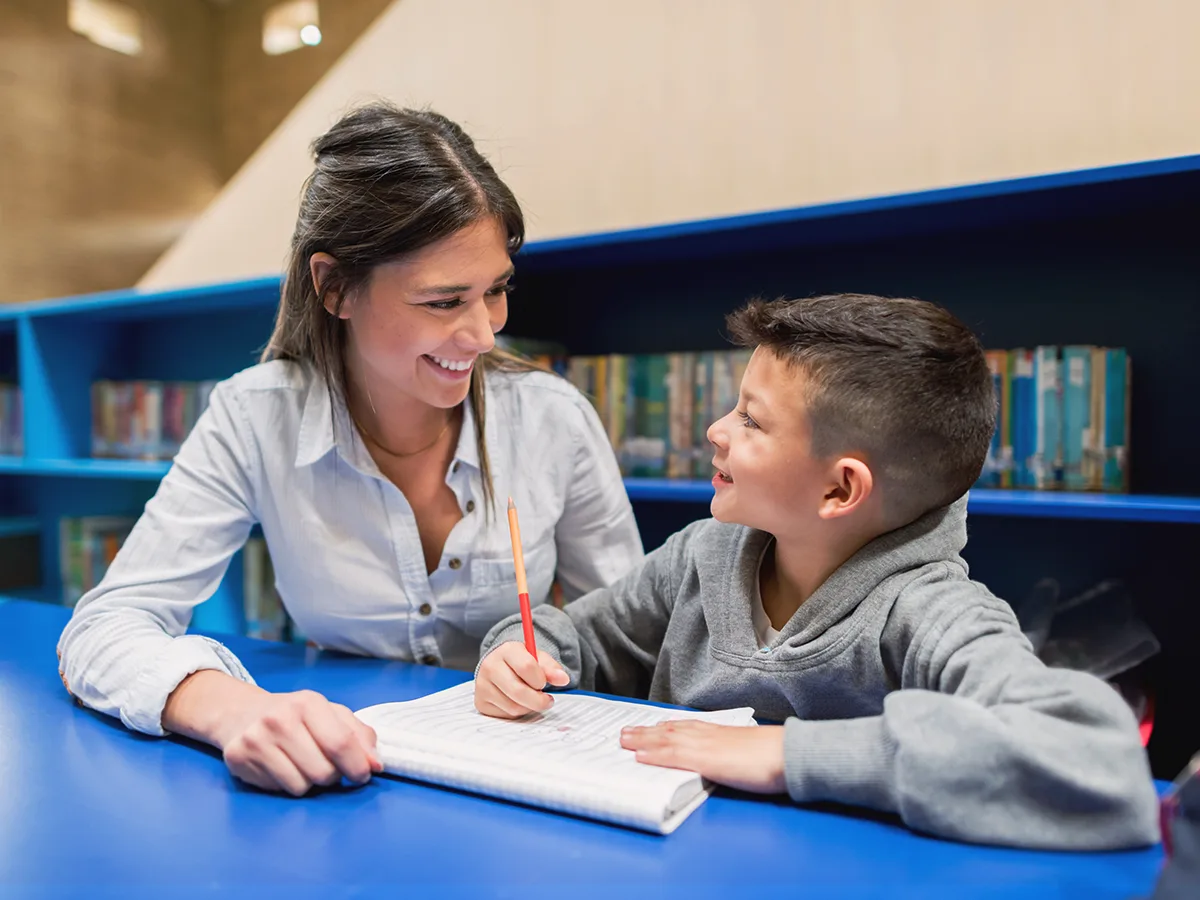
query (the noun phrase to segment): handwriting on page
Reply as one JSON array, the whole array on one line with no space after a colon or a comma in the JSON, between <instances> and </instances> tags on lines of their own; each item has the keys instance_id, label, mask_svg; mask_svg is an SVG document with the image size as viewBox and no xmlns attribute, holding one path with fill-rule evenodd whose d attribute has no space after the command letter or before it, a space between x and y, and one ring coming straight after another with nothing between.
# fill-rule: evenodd
<instances>
[{"instance_id":1,"label":"handwriting on page","mask_svg":"<svg viewBox=\"0 0 1200 900\"><path fill-rule=\"evenodd\" d=\"M517 752L527 762L535 757L541 765L585 768L595 775L606 773L660 778L671 770L656 769L637 763L634 754L618 745L622 727L655 724L672 719L689 718L743 726L751 722L748 710L731 710L714 713L699 713L576 695L556 695L554 706L546 713L534 714L515 720L496 719L479 714L474 707L474 685L470 682L423 699L389 706L385 714L371 719L382 739L402 745L414 741L424 744L428 738L454 747L455 754L491 759Z\"/></svg>"}]
</instances>

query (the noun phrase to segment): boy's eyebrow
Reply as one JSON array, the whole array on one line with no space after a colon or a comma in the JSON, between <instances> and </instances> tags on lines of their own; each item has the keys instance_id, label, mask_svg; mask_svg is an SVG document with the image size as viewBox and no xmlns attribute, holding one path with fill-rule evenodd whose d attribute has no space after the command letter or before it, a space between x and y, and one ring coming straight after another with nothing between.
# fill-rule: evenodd
<instances>
[{"instance_id":1,"label":"boy's eyebrow","mask_svg":"<svg viewBox=\"0 0 1200 900\"><path fill-rule=\"evenodd\" d=\"M446 285L430 286L421 288L416 291L417 294L448 294L465 292L470 290L471 285ZM512 277L516 268L511 264L504 272L493 280L492 286Z\"/></svg>"}]
</instances>

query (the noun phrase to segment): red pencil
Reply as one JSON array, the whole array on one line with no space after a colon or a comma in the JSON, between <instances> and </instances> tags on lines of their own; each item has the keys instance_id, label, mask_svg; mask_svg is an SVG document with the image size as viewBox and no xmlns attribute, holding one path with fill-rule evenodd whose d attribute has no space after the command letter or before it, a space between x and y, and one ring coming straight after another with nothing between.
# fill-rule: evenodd
<instances>
[{"instance_id":1,"label":"red pencil","mask_svg":"<svg viewBox=\"0 0 1200 900\"><path fill-rule=\"evenodd\" d=\"M531 610L516 507L511 497L508 498L508 516L522 623L524 642L529 653L537 660L537 649L533 626Z\"/></svg>"}]
</instances>

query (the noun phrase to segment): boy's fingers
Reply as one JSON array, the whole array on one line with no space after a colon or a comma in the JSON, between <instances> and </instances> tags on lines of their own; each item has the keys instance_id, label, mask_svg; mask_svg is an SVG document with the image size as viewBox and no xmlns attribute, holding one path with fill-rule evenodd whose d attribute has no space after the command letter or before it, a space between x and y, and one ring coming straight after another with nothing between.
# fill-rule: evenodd
<instances>
[{"instance_id":1,"label":"boy's fingers","mask_svg":"<svg viewBox=\"0 0 1200 900\"><path fill-rule=\"evenodd\" d=\"M504 718L518 718L527 714L529 710L513 700L499 690L493 682L486 685L484 689L480 691L477 701L477 707L483 713Z\"/></svg>"},{"instance_id":2,"label":"boy's fingers","mask_svg":"<svg viewBox=\"0 0 1200 900\"><path fill-rule=\"evenodd\" d=\"M523 678L514 668L510 668L508 672L497 673L492 683L499 693L512 702L526 711L543 711L553 705L553 699L538 688L531 687L527 679Z\"/></svg>"},{"instance_id":3,"label":"boy's fingers","mask_svg":"<svg viewBox=\"0 0 1200 900\"><path fill-rule=\"evenodd\" d=\"M552 657L545 653L539 652L539 656L538 661L544 677L548 683L557 686L564 686L569 683L570 677L556 660Z\"/></svg>"},{"instance_id":4,"label":"boy's fingers","mask_svg":"<svg viewBox=\"0 0 1200 900\"><path fill-rule=\"evenodd\" d=\"M540 691L545 687L547 680L539 661L529 654L523 644L510 643L501 659L517 677L531 688Z\"/></svg>"}]
</instances>

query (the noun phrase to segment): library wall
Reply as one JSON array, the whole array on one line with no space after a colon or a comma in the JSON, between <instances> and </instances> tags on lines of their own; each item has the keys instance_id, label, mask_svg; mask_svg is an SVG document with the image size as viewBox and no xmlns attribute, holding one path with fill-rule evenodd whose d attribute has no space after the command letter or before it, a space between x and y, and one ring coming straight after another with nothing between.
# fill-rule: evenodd
<instances>
[{"instance_id":1,"label":"library wall","mask_svg":"<svg viewBox=\"0 0 1200 900\"><path fill-rule=\"evenodd\" d=\"M322 44L279 56L267 56L261 49L262 14L276 0L122 0L142 14L144 54L133 58L98 46L68 29L66 0L3 0L0 4L0 174L0 303L131 287L216 196L222 186L390 0L338 0L321 4ZM216 278L202 264L196 280Z\"/></svg>"},{"instance_id":2,"label":"library wall","mask_svg":"<svg viewBox=\"0 0 1200 900\"><path fill-rule=\"evenodd\" d=\"M321 44L278 56L264 55L261 43L261 25L264 12L279 0L232 0L217 6L216 28L217 36L217 111L220 122L219 164L223 180L229 178L251 155L336 60L392 1L388 0L328 0L320 5Z\"/></svg>"},{"instance_id":3,"label":"library wall","mask_svg":"<svg viewBox=\"0 0 1200 900\"><path fill-rule=\"evenodd\" d=\"M67 3L41 0L3 0L0 9L0 161L0 303L130 286L215 196L221 184L216 165L216 116L209 91L214 76L211 5L202 0L126 0L142 13L144 49L142 56L126 56L95 45L67 28Z\"/></svg>"},{"instance_id":4,"label":"library wall","mask_svg":"<svg viewBox=\"0 0 1200 900\"><path fill-rule=\"evenodd\" d=\"M298 189L311 168L306 146L352 103L375 96L434 107L464 123L512 185L529 214L531 238L548 238L1200 152L1200 122L1187 105L1200 86L1200 61L1190 44L1200 25L1200 5L1187 0L1152 0L1143 4L1028 0L864 0L852 4L813 0L760 0L752 5L715 0L612 0L601 7L550 0L405 0L393 4L305 98L184 238L150 270L142 285L155 287L278 273L294 218Z\"/></svg>"}]
</instances>

